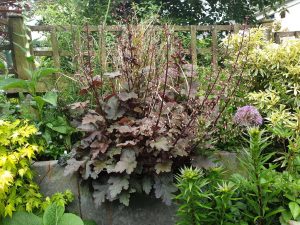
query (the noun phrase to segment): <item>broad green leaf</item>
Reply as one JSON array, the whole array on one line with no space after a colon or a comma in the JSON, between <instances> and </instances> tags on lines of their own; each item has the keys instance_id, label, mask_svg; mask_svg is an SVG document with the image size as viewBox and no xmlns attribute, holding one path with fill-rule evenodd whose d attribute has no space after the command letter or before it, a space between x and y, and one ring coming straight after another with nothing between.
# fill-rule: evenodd
<instances>
[{"instance_id":1,"label":"broad green leaf","mask_svg":"<svg viewBox=\"0 0 300 225\"><path fill-rule=\"evenodd\" d=\"M33 79L37 81L38 81L43 78L47 76L52 75L59 72L59 69L53 68L41 68L39 69L35 71L34 70Z\"/></svg>"},{"instance_id":2,"label":"broad green leaf","mask_svg":"<svg viewBox=\"0 0 300 225\"><path fill-rule=\"evenodd\" d=\"M97 225L95 221L91 220L83 220L84 225Z\"/></svg>"},{"instance_id":3,"label":"broad green leaf","mask_svg":"<svg viewBox=\"0 0 300 225\"><path fill-rule=\"evenodd\" d=\"M58 96L56 92L48 92L43 96L43 100L48 103L56 107L57 105L57 100Z\"/></svg>"},{"instance_id":4,"label":"broad green leaf","mask_svg":"<svg viewBox=\"0 0 300 225\"><path fill-rule=\"evenodd\" d=\"M58 223L58 225L84 225L84 224L81 218L73 214L69 213L65 213L61 218ZM54 225L53 223L52 225Z\"/></svg>"},{"instance_id":5,"label":"broad green leaf","mask_svg":"<svg viewBox=\"0 0 300 225\"><path fill-rule=\"evenodd\" d=\"M47 123L46 126L52 130L53 130L59 133L63 134L67 134L73 131L74 129L71 127L69 125L65 118L58 116L56 119Z\"/></svg>"},{"instance_id":6,"label":"broad green leaf","mask_svg":"<svg viewBox=\"0 0 300 225\"><path fill-rule=\"evenodd\" d=\"M13 214L12 218L7 217L3 219L2 223L0 224L5 225L39 225L43 225L43 223L42 218L39 217L31 213L23 212L17 212Z\"/></svg>"},{"instance_id":7,"label":"broad green leaf","mask_svg":"<svg viewBox=\"0 0 300 225\"><path fill-rule=\"evenodd\" d=\"M34 99L36 103L39 110L40 112L42 110L44 105L45 105L45 102L43 98L39 96L35 96Z\"/></svg>"},{"instance_id":8,"label":"broad green leaf","mask_svg":"<svg viewBox=\"0 0 300 225\"><path fill-rule=\"evenodd\" d=\"M5 75L6 74L8 73L7 66L5 62L5 60L4 62L1 58L0 61L0 71L3 71Z\"/></svg>"},{"instance_id":9,"label":"broad green leaf","mask_svg":"<svg viewBox=\"0 0 300 225\"><path fill-rule=\"evenodd\" d=\"M280 207L277 209L272 211L267 214L266 214L265 218L271 217L272 216L276 214L284 212L286 210L282 207Z\"/></svg>"},{"instance_id":10,"label":"broad green leaf","mask_svg":"<svg viewBox=\"0 0 300 225\"><path fill-rule=\"evenodd\" d=\"M44 225L60 225L60 223L59 222L62 217L64 213L65 209L63 206L60 206L56 204L51 204L46 210L43 216L43 221Z\"/></svg>"},{"instance_id":11,"label":"broad green leaf","mask_svg":"<svg viewBox=\"0 0 300 225\"><path fill-rule=\"evenodd\" d=\"M15 78L8 78L0 80L0 90L5 90L16 89L18 88L27 90L28 88L28 81Z\"/></svg>"},{"instance_id":12,"label":"broad green leaf","mask_svg":"<svg viewBox=\"0 0 300 225\"><path fill-rule=\"evenodd\" d=\"M289 208L291 212L294 219L296 219L300 214L300 205L299 207L298 203L294 202L290 202L289 204Z\"/></svg>"}]
</instances>

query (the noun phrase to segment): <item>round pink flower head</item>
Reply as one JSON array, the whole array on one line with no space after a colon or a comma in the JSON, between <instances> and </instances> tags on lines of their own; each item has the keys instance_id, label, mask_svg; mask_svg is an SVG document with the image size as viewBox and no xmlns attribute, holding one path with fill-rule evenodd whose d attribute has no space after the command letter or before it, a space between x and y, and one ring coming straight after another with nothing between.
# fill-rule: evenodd
<instances>
[{"instance_id":1,"label":"round pink flower head","mask_svg":"<svg viewBox=\"0 0 300 225\"><path fill-rule=\"evenodd\" d=\"M263 119L258 110L253 106L247 105L248 106L244 106L238 109L234 117L234 123L235 123L240 126L257 126L262 125L263 121Z\"/></svg>"}]
</instances>

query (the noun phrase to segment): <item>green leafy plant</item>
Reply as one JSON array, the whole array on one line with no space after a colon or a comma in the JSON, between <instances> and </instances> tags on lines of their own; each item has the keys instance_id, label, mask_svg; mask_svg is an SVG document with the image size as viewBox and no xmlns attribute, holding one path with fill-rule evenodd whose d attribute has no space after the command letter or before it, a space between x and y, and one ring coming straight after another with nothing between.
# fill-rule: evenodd
<instances>
[{"instance_id":1,"label":"green leafy plant","mask_svg":"<svg viewBox=\"0 0 300 225\"><path fill-rule=\"evenodd\" d=\"M19 90L19 99L12 104L12 101L6 100L7 105L3 105L3 109L12 117L29 120L34 122L42 133L43 141L38 144L47 146L43 154L51 159L56 159L66 151L70 151L71 147L71 136L75 131L75 129L71 127L66 117L63 113L59 113L58 96L58 91L50 91L43 93L38 93L40 84L42 84L43 78L47 77L59 71L53 68L41 68L34 71L28 71L31 77L27 80L18 79L7 75L0 79L0 90L10 91L11 90ZM23 92L28 93L24 96Z\"/></svg>"},{"instance_id":2,"label":"green leafy plant","mask_svg":"<svg viewBox=\"0 0 300 225\"><path fill-rule=\"evenodd\" d=\"M248 94L248 100L262 111L266 118L265 125L267 130L271 136L273 141L273 149L281 155L276 160L281 162L282 169L286 167L291 172L297 172L299 169L299 138L300 131L299 122L300 118L299 107L300 102L299 93L299 70L300 44L299 40L288 40L284 41L280 44L276 44L268 41L263 38L264 29L258 29L251 31L258 37L251 42L253 47L249 52L248 63L246 68L250 78L253 82L252 92Z\"/></svg>"},{"instance_id":3,"label":"green leafy plant","mask_svg":"<svg viewBox=\"0 0 300 225\"><path fill-rule=\"evenodd\" d=\"M237 195L237 187L232 181L224 181L222 178L222 168L215 168L205 174L203 171L195 168L183 168L180 173L176 178L177 182L177 186L180 192L175 198L180 204L180 206L177 212L178 220L177 224L183 225L220 224L247 224L242 221L242 216L240 212L241 203L239 201L240 199L236 197Z\"/></svg>"},{"instance_id":4,"label":"green leafy plant","mask_svg":"<svg viewBox=\"0 0 300 225\"><path fill-rule=\"evenodd\" d=\"M276 224L287 225L299 220L299 177L294 174L287 171L277 171L277 165L270 163L275 153L265 153L266 148L269 144L268 140L265 136L266 133L256 128L250 128L248 129L250 139L247 141L249 146L240 153L241 163L240 174L234 174L228 177L224 176L217 167L205 172L198 169L186 168L182 169L180 174L177 178L177 186L180 192L175 198L180 205L177 214L179 218L178 224L257 224L261 225Z\"/></svg>"},{"instance_id":5,"label":"green leafy plant","mask_svg":"<svg viewBox=\"0 0 300 225\"><path fill-rule=\"evenodd\" d=\"M4 225L18 225L22 224L33 225L95 225L97 224L92 221L84 221L79 217L74 214L70 213L65 213L65 207L54 203L47 207L42 217L40 217L32 213L22 212L17 212L13 214L12 218L4 218L1 224Z\"/></svg>"},{"instance_id":6,"label":"green leafy plant","mask_svg":"<svg viewBox=\"0 0 300 225\"><path fill-rule=\"evenodd\" d=\"M72 200L72 195L69 190L62 194L58 193L49 198L44 199L42 195L39 191L39 187L33 180L33 173L30 168L31 160L35 159L38 153L42 152L42 148L32 142L33 136L37 133L37 129L26 121L17 120L12 122L0 120L0 217L12 216L12 213L17 210L25 210L29 212L36 211L40 211L53 201L62 205L66 204Z\"/></svg>"},{"instance_id":7,"label":"green leafy plant","mask_svg":"<svg viewBox=\"0 0 300 225\"><path fill-rule=\"evenodd\" d=\"M36 95L39 82L41 82L43 78L47 77L53 74L58 72L58 69L52 68L40 68L33 71L28 71L29 80L24 80L16 78L10 77L12 76L7 76L1 77L0 84L0 88L1 90L20 89L24 91L28 92L33 95Z\"/></svg>"},{"instance_id":8,"label":"green leafy plant","mask_svg":"<svg viewBox=\"0 0 300 225\"><path fill-rule=\"evenodd\" d=\"M249 144L249 148L245 149L242 154L242 165L246 172L247 175L246 182L243 177L235 176L240 185L240 193L245 202L248 206L245 213L253 221L260 225L269 224L274 224L274 216L282 211L279 200L281 189L276 189L273 184L278 175L279 174L275 171L276 165L268 163L274 154L275 153L264 154L263 151L269 144L267 138L263 137L265 131L261 131L257 128L250 128L248 132L250 137Z\"/></svg>"},{"instance_id":9,"label":"green leafy plant","mask_svg":"<svg viewBox=\"0 0 300 225\"><path fill-rule=\"evenodd\" d=\"M281 184L277 184L277 182L273 181L277 190L281 190L282 186L285 186L284 193L284 201L281 205L285 208L280 218L281 224L290 224L289 220L299 220L297 213L298 207L299 188L297 180L299 176L299 142L299 117L299 70L300 44L299 40L285 40L279 44L273 43L264 38L264 29L251 29L252 36L251 41L246 43L252 47L249 49L248 58L248 62L245 68L248 74L248 78L251 82L251 93L247 94L248 100L260 110L266 118L264 124L267 133L270 137L271 144L266 151L273 152L275 155L271 158L276 162L280 162L280 167L275 170L284 171L280 174L276 173L276 180L280 180ZM235 43L241 42L242 37L236 36Z\"/></svg>"}]
</instances>

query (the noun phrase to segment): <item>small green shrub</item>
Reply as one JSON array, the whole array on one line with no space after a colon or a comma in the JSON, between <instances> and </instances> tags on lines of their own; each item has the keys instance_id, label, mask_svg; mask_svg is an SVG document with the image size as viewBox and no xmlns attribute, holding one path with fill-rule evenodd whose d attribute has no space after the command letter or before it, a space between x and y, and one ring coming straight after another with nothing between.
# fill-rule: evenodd
<instances>
[{"instance_id":1,"label":"small green shrub","mask_svg":"<svg viewBox=\"0 0 300 225\"><path fill-rule=\"evenodd\" d=\"M299 176L287 171L282 172L277 170L277 165L270 163L274 153L265 153L265 149L269 144L264 132L256 128L250 128L249 131L250 140L248 142L249 147L240 153L242 174L234 174L228 178L223 177L220 169L214 169L204 172L198 169L184 168L179 176L177 176L177 186L180 192L175 198L180 204L177 214L179 218L178 224L203 224L207 225L222 224L226 225L233 224L255 224L260 225L279 224L284 225L293 224L293 220L300 221L300 215L299 207L300 199L300 189Z\"/></svg>"},{"instance_id":2,"label":"small green shrub","mask_svg":"<svg viewBox=\"0 0 300 225\"><path fill-rule=\"evenodd\" d=\"M181 169L180 175L176 177L177 182L177 186L180 192L175 198L180 204L177 214L179 220L177 224L182 225L218 224L237 224L235 223L244 224L241 220L241 214L239 208L237 194L236 195L237 188L234 183L222 180L221 175L222 168L215 168L207 174L198 169L188 168Z\"/></svg>"},{"instance_id":3,"label":"small green shrub","mask_svg":"<svg viewBox=\"0 0 300 225\"><path fill-rule=\"evenodd\" d=\"M282 168L287 167L289 171L295 172L299 171L300 161L299 148L300 144L300 113L299 109L300 103L300 78L299 74L300 63L299 59L300 55L300 40L287 40L280 44L273 43L263 40L257 42L258 46L250 51L246 70L253 81L253 92L249 93L247 97L251 103L259 108L266 118L265 125L273 141L271 151L278 152L280 155L277 160L282 162ZM263 29L256 31L262 33Z\"/></svg>"},{"instance_id":4,"label":"small green shrub","mask_svg":"<svg viewBox=\"0 0 300 225\"><path fill-rule=\"evenodd\" d=\"M71 141L71 137L75 130L70 125L65 115L60 111L62 111L58 104L58 95L57 91L49 91L42 94L38 92L39 85L42 84L44 78L45 78L59 71L53 68L40 68L33 71L28 71L28 75L30 79L26 80L17 79L7 74L3 77L0 77L0 90L6 91L19 88L22 92L19 93L19 98L12 100L8 99L4 94L0 96L0 109L4 114L0 118L9 119L15 118L28 120L35 123L36 125L42 133L42 139L39 139L39 145L47 146L42 154L51 159L57 159L66 151L70 151L72 145ZM28 92L29 94L24 95L23 92ZM0 61L0 70L2 65ZM2 67L6 68L4 63Z\"/></svg>"}]
</instances>

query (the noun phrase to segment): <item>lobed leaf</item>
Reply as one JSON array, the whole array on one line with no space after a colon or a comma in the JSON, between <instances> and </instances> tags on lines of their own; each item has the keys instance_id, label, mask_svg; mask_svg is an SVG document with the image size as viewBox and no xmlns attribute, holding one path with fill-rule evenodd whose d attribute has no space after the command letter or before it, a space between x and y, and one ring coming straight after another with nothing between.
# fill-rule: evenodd
<instances>
[{"instance_id":1,"label":"lobed leaf","mask_svg":"<svg viewBox=\"0 0 300 225\"><path fill-rule=\"evenodd\" d=\"M67 161L67 166L65 168L64 172L64 176L67 176L72 174L78 171L80 167L82 167L84 165L85 161L86 160L78 161L76 159L72 158Z\"/></svg>"},{"instance_id":2,"label":"lobed leaf","mask_svg":"<svg viewBox=\"0 0 300 225\"><path fill-rule=\"evenodd\" d=\"M137 164L135 153L135 151L127 149L123 150L120 160L116 165L115 170L115 172L119 172L121 173L125 171L126 171L127 174L131 174L134 170L136 168Z\"/></svg>"},{"instance_id":3,"label":"lobed leaf","mask_svg":"<svg viewBox=\"0 0 300 225\"><path fill-rule=\"evenodd\" d=\"M170 150L171 146L171 144L169 140L165 137L162 137L160 138L156 141L152 141L150 144L150 145L152 148L156 148L157 150L168 151Z\"/></svg>"},{"instance_id":4,"label":"lobed leaf","mask_svg":"<svg viewBox=\"0 0 300 225\"><path fill-rule=\"evenodd\" d=\"M173 162L171 161L165 161L167 162L157 163L155 166L156 173L159 174L163 172L171 172L172 168L172 166Z\"/></svg>"},{"instance_id":5,"label":"lobed leaf","mask_svg":"<svg viewBox=\"0 0 300 225\"><path fill-rule=\"evenodd\" d=\"M155 182L154 186L155 194L156 198L161 198L163 202L167 205L171 205L171 201L173 198L173 192L174 194L177 190L177 189L173 182L173 178L172 175L168 174L164 175L156 176L155 178Z\"/></svg>"},{"instance_id":6,"label":"lobed leaf","mask_svg":"<svg viewBox=\"0 0 300 225\"><path fill-rule=\"evenodd\" d=\"M108 183L110 184L108 190L111 198L114 198L122 192L122 190L128 190L129 186L129 182L127 177L119 177L113 176L109 178Z\"/></svg>"}]
</instances>

